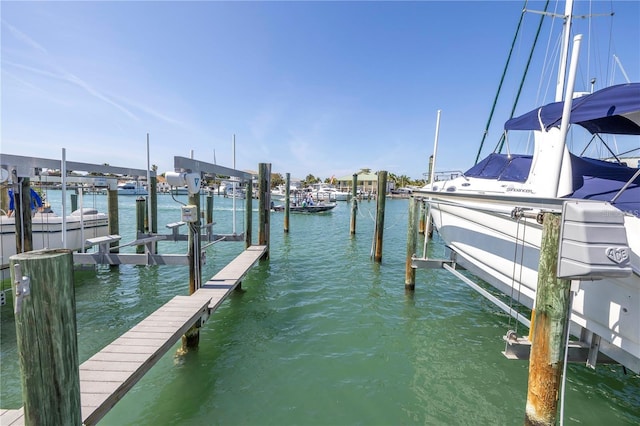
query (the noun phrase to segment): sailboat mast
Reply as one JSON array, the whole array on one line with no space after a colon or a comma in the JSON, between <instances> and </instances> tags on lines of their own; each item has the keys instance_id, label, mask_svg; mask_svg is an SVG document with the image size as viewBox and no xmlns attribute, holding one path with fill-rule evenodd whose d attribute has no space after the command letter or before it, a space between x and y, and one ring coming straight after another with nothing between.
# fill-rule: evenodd
<instances>
[{"instance_id":1,"label":"sailboat mast","mask_svg":"<svg viewBox=\"0 0 640 426\"><path fill-rule=\"evenodd\" d=\"M563 31L563 36L561 49L561 53L559 57L559 65L555 97L556 102L562 101L566 77L566 71L569 53L573 7L573 0L567 0L565 4Z\"/></svg>"}]
</instances>

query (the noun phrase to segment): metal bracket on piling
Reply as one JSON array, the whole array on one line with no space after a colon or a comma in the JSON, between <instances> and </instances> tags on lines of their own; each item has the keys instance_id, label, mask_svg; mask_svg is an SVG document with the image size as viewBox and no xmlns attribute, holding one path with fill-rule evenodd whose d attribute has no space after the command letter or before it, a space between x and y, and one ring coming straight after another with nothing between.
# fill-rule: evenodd
<instances>
[{"instance_id":1,"label":"metal bracket on piling","mask_svg":"<svg viewBox=\"0 0 640 426\"><path fill-rule=\"evenodd\" d=\"M15 264L14 267L15 281L14 281L16 288L15 293L16 297L15 310L15 314L19 314L21 312L22 302L25 297L30 295L30 278L26 276L22 276L20 264Z\"/></svg>"},{"instance_id":2,"label":"metal bracket on piling","mask_svg":"<svg viewBox=\"0 0 640 426\"><path fill-rule=\"evenodd\" d=\"M618 362L597 351L592 351L592 345L583 341L569 341L567 362L591 364L595 366L594 357L597 356L597 362L605 364L614 364ZM527 337L519 337L510 329L503 338L507 344L504 351L502 352L505 357L512 360L526 360L530 359L531 343Z\"/></svg>"}]
</instances>

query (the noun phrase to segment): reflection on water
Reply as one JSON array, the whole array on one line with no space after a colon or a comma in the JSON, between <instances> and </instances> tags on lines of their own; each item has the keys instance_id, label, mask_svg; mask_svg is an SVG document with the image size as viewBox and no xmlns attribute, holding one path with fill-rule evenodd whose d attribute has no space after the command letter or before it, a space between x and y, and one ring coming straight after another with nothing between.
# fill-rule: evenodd
<instances>
[{"instance_id":1,"label":"reflection on water","mask_svg":"<svg viewBox=\"0 0 640 426\"><path fill-rule=\"evenodd\" d=\"M444 271L418 270L415 294L404 291L407 207L406 200L387 200L382 265L370 261L375 203L361 202L355 237L349 234L349 206L342 202L330 215L291 215L289 234L283 234L283 213L271 213L271 260L259 264L244 280L241 291L235 292L208 320L200 334L200 348L176 357L177 344L115 407L100 424L113 425L200 424L320 425L377 424L522 424L526 399L528 363L504 359L502 337L510 326L508 318L474 292ZM82 362L175 295L188 293L188 271L181 267L121 266L116 268L100 267L75 273L80 358ZM600 366L596 372L574 364L568 369L567 422L593 425L640 424L640 377L631 375L624 376L620 367ZM2 307L2 408L21 405L15 348L15 331L10 307ZM208 248L204 277L210 277L242 250L244 243L221 243ZM230 229L230 200L216 197L214 204L217 233ZM168 197L159 197L161 224L175 222L180 213ZM161 243L161 252L186 253L185 243ZM134 211L133 204L120 207L121 221ZM430 253L439 257L443 249L435 240Z\"/></svg>"}]
</instances>

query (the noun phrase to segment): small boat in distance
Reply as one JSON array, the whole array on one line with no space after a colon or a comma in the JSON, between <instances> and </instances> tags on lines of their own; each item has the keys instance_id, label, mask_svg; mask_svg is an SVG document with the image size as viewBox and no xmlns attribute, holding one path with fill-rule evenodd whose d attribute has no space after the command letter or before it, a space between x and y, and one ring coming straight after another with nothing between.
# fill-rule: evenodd
<instances>
[{"instance_id":1,"label":"small boat in distance","mask_svg":"<svg viewBox=\"0 0 640 426\"><path fill-rule=\"evenodd\" d=\"M119 195L137 195L144 196L148 195L148 191L143 184L137 181L126 181L128 182L118 184L117 190Z\"/></svg>"},{"instance_id":2,"label":"small boat in distance","mask_svg":"<svg viewBox=\"0 0 640 426\"><path fill-rule=\"evenodd\" d=\"M305 213L309 214L314 213L324 213L329 212L336 207L337 203L318 203L320 204L308 205L289 205L290 212L297 213ZM284 205L272 205L272 211L282 212L286 209Z\"/></svg>"}]
</instances>

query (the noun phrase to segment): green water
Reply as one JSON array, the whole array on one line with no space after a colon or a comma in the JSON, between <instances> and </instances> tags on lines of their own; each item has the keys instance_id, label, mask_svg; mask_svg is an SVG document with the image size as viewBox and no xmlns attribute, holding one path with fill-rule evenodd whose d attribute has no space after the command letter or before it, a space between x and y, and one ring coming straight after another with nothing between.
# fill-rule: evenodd
<instances>
[{"instance_id":1,"label":"green water","mask_svg":"<svg viewBox=\"0 0 640 426\"><path fill-rule=\"evenodd\" d=\"M387 199L382 264L370 260L375 202L361 204L355 238L349 235L349 207L343 202L329 215L291 215L289 235L284 235L282 213L271 213L271 259L261 263L246 276L241 291L235 292L209 319L200 333L200 347L184 356L176 356L177 344L114 408L100 423L107 425L414 425L522 425L527 391L528 363L504 359L502 336L516 325L487 301L444 271L418 270L415 294L404 292L404 270L408 201ZM85 360L177 294L188 294L188 270L180 267L146 267L120 266L115 272L107 267L77 271L76 282L80 362ZM565 424L618 425L640 424L640 376L624 373L621 367L599 366L596 372L578 364L568 367ZM18 408L22 403L11 305L1 308L1 408ZM208 278L243 249L243 243L220 243L208 249L204 278ZM231 232L231 200L214 197L215 232ZM121 230L123 241L133 239L134 198L120 197ZM166 195L159 197L160 225L178 220L178 206ZM186 243L161 243L161 252L185 253ZM85 203L105 210L105 196L85 197ZM242 232L244 211L237 212L237 231ZM443 250L436 235L432 249L435 255Z\"/></svg>"}]
</instances>

